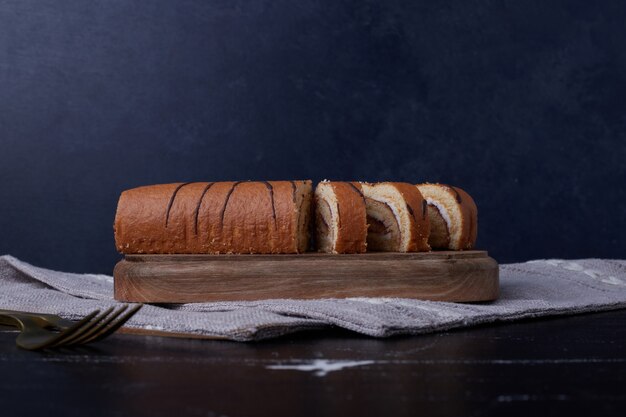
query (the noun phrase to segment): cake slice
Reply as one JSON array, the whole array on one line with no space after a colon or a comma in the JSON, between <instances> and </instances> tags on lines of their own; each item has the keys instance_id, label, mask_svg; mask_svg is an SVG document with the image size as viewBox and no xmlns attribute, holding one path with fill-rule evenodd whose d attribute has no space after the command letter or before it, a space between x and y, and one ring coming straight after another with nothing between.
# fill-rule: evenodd
<instances>
[{"instance_id":1,"label":"cake slice","mask_svg":"<svg viewBox=\"0 0 626 417\"><path fill-rule=\"evenodd\" d=\"M362 192L360 183L352 182L337 182L323 181L316 186L315 193L316 239L318 251L334 253L361 253L366 251L367 226L365 197Z\"/></svg>"},{"instance_id":2,"label":"cake slice","mask_svg":"<svg viewBox=\"0 0 626 417\"><path fill-rule=\"evenodd\" d=\"M429 230L429 223L426 211L426 203L421 194L414 185L405 183L384 182L384 183L371 184L363 183L362 188L366 203L367 221L369 225L367 237L367 250L378 251L411 252L431 250L428 244Z\"/></svg>"},{"instance_id":3,"label":"cake slice","mask_svg":"<svg viewBox=\"0 0 626 417\"><path fill-rule=\"evenodd\" d=\"M477 208L471 196L460 188L442 184L432 184L427 183L416 185L428 203L428 212L431 228L429 243L432 248L457 250L472 249L475 245L477 234Z\"/></svg>"}]
</instances>

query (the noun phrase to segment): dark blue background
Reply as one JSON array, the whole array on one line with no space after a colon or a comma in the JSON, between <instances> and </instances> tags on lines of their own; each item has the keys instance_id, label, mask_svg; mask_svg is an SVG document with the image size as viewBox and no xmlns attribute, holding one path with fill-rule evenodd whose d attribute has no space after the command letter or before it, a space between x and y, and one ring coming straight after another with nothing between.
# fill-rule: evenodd
<instances>
[{"instance_id":1,"label":"dark blue background","mask_svg":"<svg viewBox=\"0 0 626 417\"><path fill-rule=\"evenodd\" d=\"M119 192L143 184L200 180L313 178L446 182L461 186L473 195L479 207L479 244L501 262L543 257L626 257L624 208L626 176L626 2L571 1L295 1L31 1L3 1L0 12L0 250L41 266L70 270L110 273L118 257L113 247L112 224Z\"/></svg>"}]
</instances>

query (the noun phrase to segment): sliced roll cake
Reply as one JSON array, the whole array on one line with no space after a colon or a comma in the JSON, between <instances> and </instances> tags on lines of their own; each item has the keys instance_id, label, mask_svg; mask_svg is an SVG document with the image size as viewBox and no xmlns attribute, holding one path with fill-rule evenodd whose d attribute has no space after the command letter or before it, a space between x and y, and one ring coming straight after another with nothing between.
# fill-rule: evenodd
<instances>
[{"instance_id":1,"label":"sliced roll cake","mask_svg":"<svg viewBox=\"0 0 626 417\"><path fill-rule=\"evenodd\" d=\"M315 190L316 243L318 251L334 253L361 253L366 251L367 226L365 198L361 189L361 184L354 182L335 182L325 181L318 184Z\"/></svg>"},{"instance_id":2,"label":"sliced roll cake","mask_svg":"<svg viewBox=\"0 0 626 417\"><path fill-rule=\"evenodd\" d=\"M116 246L119 252L126 254L141 253L167 254L270 253L298 253L307 251L309 236L310 207L312 195L312 183L308 181L207 182L166 184L146 186L124 191L119 199L114 226Z\"/></svg>"},{"instance_id":3,"label":"sliced roll cake","mask_svg":"<svg viewBox=\"0 0 626 417\"><path fill-rule=\"evenodd\" d=\"M426 202L414 185L405 183L383 182L385 183L371 184L363 183L362 188L366 203L367 221L369 225L367 240L368 250L377 251L412 252L431 250L428 241L430 224L427 217Z\"/></svg>"},{"instance_id":4,"label":"sliced roll cake","mask_svg":"<svg viewBox=\"0 0 626 417\"><path fill-rule=\"evenodd\" d=\"M431 228L429 243L432 248L457 250L470 249L474 247L477 235L477 208L472 197L460 188L442 184L431 184L427 183L416 185L428 203L428 212Z\"/></svg>"}]
</instances>

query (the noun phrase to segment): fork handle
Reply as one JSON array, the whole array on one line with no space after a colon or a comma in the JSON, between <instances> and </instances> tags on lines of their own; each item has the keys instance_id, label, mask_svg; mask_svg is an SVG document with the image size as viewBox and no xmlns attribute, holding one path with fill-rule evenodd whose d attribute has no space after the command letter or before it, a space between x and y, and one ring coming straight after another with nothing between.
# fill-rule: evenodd
<instances>
[{"instance_id":1,"label":"fork handle","mask_svg":"<svg viewBox=\"0 0 626 417\"><path fill-rule=\"evenodd\" d=\"M15 312L4 310L0 310L0 325L5 325L18 328L22 328L22 319L28 316L19 312Z\"/></svg>"},{"instance_id":2,"label":"fork handle","mask_svg":"<svg viewBox=\"0 0 626 417\"><path fill-rule=\"evenodd\" d=\"M21 328L23 328L26 322L34 324L40 327L44 327L48 326L55 327L59 327L59 323L62 319L58 316L18 311L4 310L0 310L0 324Z\"/></svg>"},{"instance_id":3,"label":"fork handle","mask_svg":"<svg viewBox=\"0 0 626 417\"><path fill-rule=\"evenodd\" d=\"M17 315L20 317L28 317L35 320L39 323L45 323L46 326L50 326L60 328L68 327L72 326L74 322L53 314L37 313L20 311L4 310L0 310L0 315L4 314L5 315L13 316Z\"/></svg>"},{"instance_id":4,"label":"fork handle","mask_svg":"<svg viewBox=\"0 0 626 417\"><path fill-rule=\"evenodd\" d=\"M58 316L50 314L38 313L37 313L22 311L6 310L0 309L0 314L11 315L16 315L14 314L36 317L44 317L57 318Z\"/></svg>"}]
</instances>

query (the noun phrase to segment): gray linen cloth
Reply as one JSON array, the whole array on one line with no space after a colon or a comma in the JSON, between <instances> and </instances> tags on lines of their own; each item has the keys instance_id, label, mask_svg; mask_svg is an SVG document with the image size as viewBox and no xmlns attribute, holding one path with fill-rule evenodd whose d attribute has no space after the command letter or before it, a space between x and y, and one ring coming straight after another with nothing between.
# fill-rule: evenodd
<instances>
[{"instance_id":1,"label":"gray linen cloth","mask_svg":"<svg viewBox=\"0 0 626 417\"><path fill-rule=\"evenodd\" d=\"M500 266L501 294L496 302L467 304L422 301L396 298L367 298L300 300L267 300L251 302L216 302L210 303L146 305L126 324L129 329L222 338L238 341L260 340L307 329L336 326L374 337L424 333L485 323L535 317L571 314L622 308L626 307L626 260L583 259L574 261L549 259ZM36 267L10 256L0 256L0 309L7 309L57 314L70 319L78 319L95 309L103 309L118 304L113 298L113 277L104 275L63 273Z\"/></svg>"}]
</instances>

